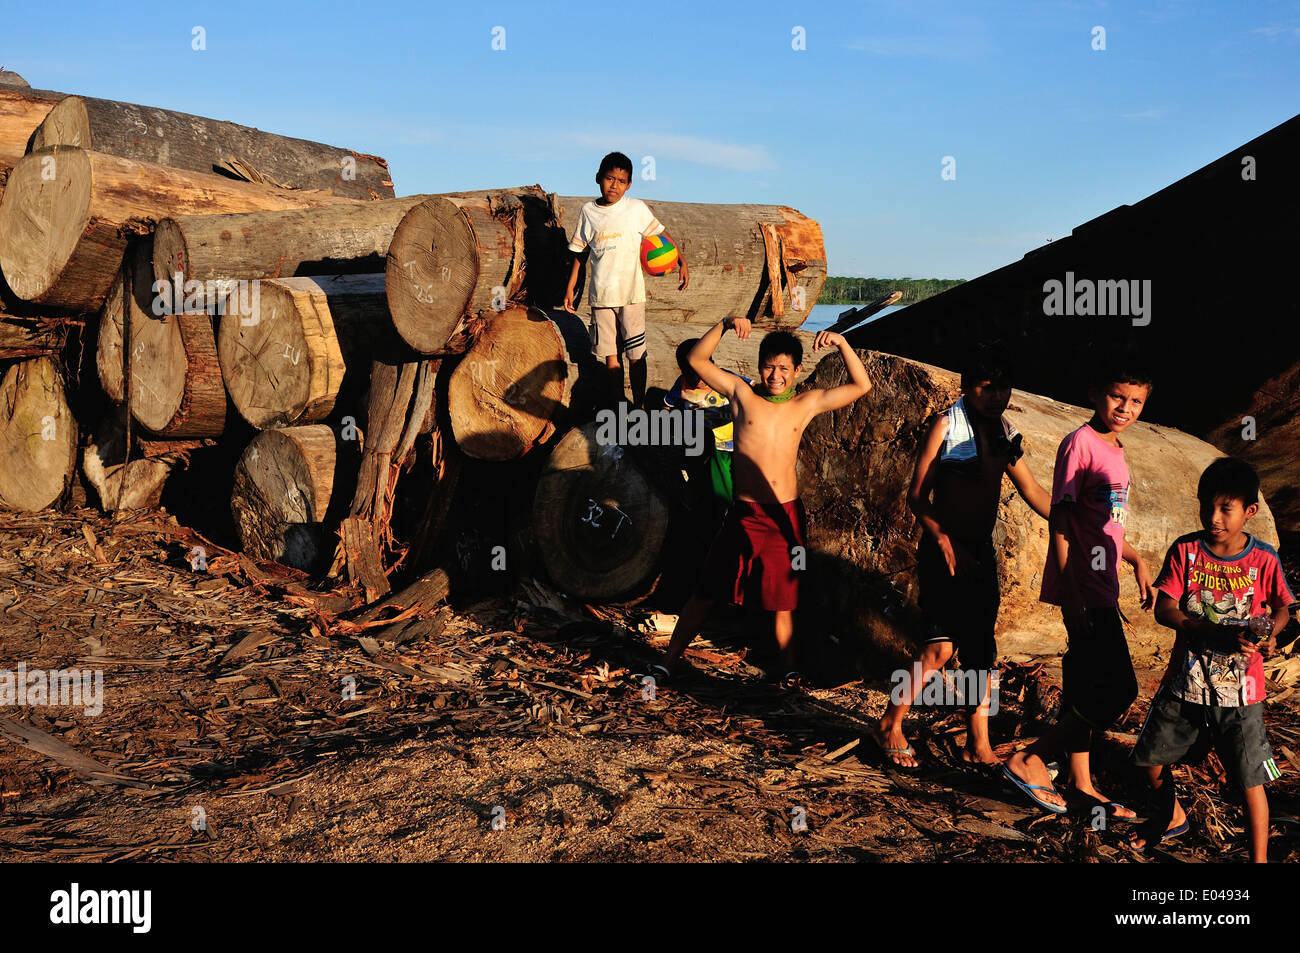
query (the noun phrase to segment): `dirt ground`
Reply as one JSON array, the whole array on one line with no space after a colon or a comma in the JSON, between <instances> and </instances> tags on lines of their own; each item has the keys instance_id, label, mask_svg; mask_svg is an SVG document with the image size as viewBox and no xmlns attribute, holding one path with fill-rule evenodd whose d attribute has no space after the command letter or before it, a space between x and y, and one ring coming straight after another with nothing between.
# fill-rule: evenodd
<instances>
[{"instance_id":1,"label":"dirt ground","mask_svg":"<svg viewBox=\"0 0 1300 953\"><path fill-rule=\"evenodd\" d=\"M1090 816L1053 817L1034 812L992 772L966 767L959 756L965 733L959 708L919 709L908 725L925 766L917 776L884 767L864 727L885 705L888 682L819 687L791 694L766 681L729 639L695 643L692 677L651 691L638 674L666 643L664 619L638 612L594 613L539 589L368 630L339 624L329 598L305 595L301 579L277 575L213 548L198 572L187 561L201 540L156 511L113 520L90 510L0 517L0 668L103 670L103 713L88 716L80 707L0 706L0 860L353 861L1127 861L1123 824L1095 830ZM1180 772L1192 833L1154 852L1154 861L1239 861L1245 858L1240 812L1214 759ZM1274 860L1300 860L1300 764L1282 752L1300 749L1294 688L1271 684L1270 735L1284 778L1270 786ZM1004 668L993 738L1003 756L1032 738L1052 712L1054 659L1015 657ZM1150 656L1142 664L1143 697L1095 754L1102 789L1139 807L1126 759L1160 670Z\"/></svg>"}]
</instances>

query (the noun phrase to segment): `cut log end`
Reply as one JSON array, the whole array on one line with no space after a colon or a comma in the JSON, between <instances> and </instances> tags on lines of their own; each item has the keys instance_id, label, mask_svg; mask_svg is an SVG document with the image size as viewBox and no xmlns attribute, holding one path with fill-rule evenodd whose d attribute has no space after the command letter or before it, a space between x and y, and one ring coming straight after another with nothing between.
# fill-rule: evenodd
<instances>
[{"instance_id":1,"label":"cut log end","mask_svg":"<svg viewBox=\"0 0 1300 953\"><path fill-rule=\"evenodd\" d=\"M202 312L147 318L134 327L131 342L131 411L144 427L157 434L175 437L207 437L220 435L225 427L226 396L220 370L210 316Z\"/></svg>"},{"instance_id":2,"label":"cut log end","mask_svg":"<svg viewBox=\"0 0 1300 953\"><path fill-rule=\"evenodd\" d=\"M235 472L231 509L245 553L309 571L320 568L333 554L333 546L327 546L322 522L332 495L336 458L335 435L328 426L314 425L259 432L242 455Z\"/></svg>"},{"instance_id":3,"label":"cut log end","mask_svg":"<svg viewBox=\"0 0 1300 953\"><path fill-rule=\"evenodd\" d=\"M519 457L554 431L552 422L565 407L567 364L562 336L542 311L517 307L493 316L449 379L449 413L457 443L466 454L477 459L504 460Z\"/></svg>"},{"instance_id":4,"label":"cut log end","mask_svg":"<svg viewBox=\"0 0 1300 953\"><path fill-rule=\"evenodd\" d=\"M0 381L0 505L19 510L35 511L53 505L69 486L74 471L78 431L65 397L63 380L54 362L48 358L37 358L16 363L9 367Z\"/></svg>"}]
</instances>

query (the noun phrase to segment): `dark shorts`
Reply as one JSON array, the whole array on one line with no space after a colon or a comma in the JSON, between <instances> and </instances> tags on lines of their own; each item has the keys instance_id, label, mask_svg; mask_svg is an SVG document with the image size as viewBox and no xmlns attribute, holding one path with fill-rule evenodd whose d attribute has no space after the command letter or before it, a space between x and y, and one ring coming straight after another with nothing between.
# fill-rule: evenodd
<instances>
[{"instance_id":1,"label":"dark shorts","mask_svg":"<svg viewBox=\"0 0 1300 953\"><path fill-rule=\"evenodd\" d=\"M1254 787L1281 777L1265 734L1262 702L1240 707L1208 706L1186 701L1162 691L1153 700L1134 751L1134 761L1140 768L1180 763L1199 763L1212 746L1234 781L1244 788Z\"/></svg>"},{"instance_id":2,"label":"dark shorts","mask_svg":"<svg viewBox=\"0 0 1300 953\"><path fill-rule=\"evenodd\" d=\"M722 600L741 605L757 601L765 611L795 610L798 603L798 582L807 560L805 513L801 502L796 500L781 504L764 504L735 500L706 557L696 594L705 599Z\"/></svg>"},{"instance_id":3,"label":"dark shorts","mask_svg":"<svg viewBox=\"0 0 1300 953\"><path fill-rule=\"evenodd\" d=\"M1000 601L996 554L991 539L976 542L961 540L956 541L972 556L971 571L965 572L960 567L956 576L950 574L938 544L929 533L924 533L918 546L917 567L920 606L924 628L923 643L952 642L957 650L961 666L968 670L992 671L996 661L995 630Z\"/></svg>"},{"instance_id":4,"label":"dark shorts","mask_svg":"<svg viewBox=\"0 0 1300 953\"><path fill-rule=\"evenodd\" d=\"M1068 647L1062 661L1062 702L1064 710L1071 711L1094 730L1106 731L1122 717L1138 695L1138 686L1127 644L1122 615L1117 607L1097 607L1087 609L1088 625L1087 630L1077 631L1067 623Z\"/></svg>"}]
</instances>

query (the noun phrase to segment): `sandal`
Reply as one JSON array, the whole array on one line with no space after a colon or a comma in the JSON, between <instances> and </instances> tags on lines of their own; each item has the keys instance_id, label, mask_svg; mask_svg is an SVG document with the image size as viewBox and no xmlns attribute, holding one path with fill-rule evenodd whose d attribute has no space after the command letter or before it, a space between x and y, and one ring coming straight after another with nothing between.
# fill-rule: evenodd
<instances>
[{"instance_id":1,"label":"sandal","mask_svg":"<svg viewBox=\"0 0 1300 953\"><path fill-rule=\"evenodd\" d=\"M920 766L914 747L909 744L903 747L889 747L878 727L873 725L869 731L871 738L878 748L895 767L905 771L918 771ZM906 756L919 763L910 765L904 764L899 761L900 756Z\"/></svg>"}]
</instances>

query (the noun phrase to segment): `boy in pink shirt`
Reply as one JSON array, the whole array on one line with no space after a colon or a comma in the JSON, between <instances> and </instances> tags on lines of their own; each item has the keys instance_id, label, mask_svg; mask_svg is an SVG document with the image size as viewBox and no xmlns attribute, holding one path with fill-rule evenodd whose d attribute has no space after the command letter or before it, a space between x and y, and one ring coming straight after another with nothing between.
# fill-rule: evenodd
<instances>
[{"instance_id":1,"label":"boy in pink shirt","mask_svg":"<svg viewBox=\"0 0 1300 953\"><path fill-rule=\"evenodd\" d=\"M1246 461L1228 457L1215 460L1201 475L1197 492L1204 531L1179 537L1170 548L1157 585L1156 620L1177 632L1169 665L1134 749L1134 764L1144 768L1160 803L1150 822L1129 839L1134 849L1143 850L1148 841L1178 837L1189 829L1187 817L1174 796L1172 764L1199 761L1212 742L1222 763L1244 795L1247 833L1254 862L1266 863L1269 819L1264 783L1281 777L1267 740L1263 716L1265 682L1262 659L1276 650L1276 637L1287 624L1292 597L1275 549L1244 531L1244 524L1258 512L1258 476Z\"/></svg>"},{"instance_id":2,"label":"boy in pink shirt","mask_svg":"<svg viewBox=\"0 0 1300 953\"><path fill-rule=\"evenodd\" d=\"M1119 560L1132 565L1144 611L1155 603L1151 577L1142 559L1124 539L1130 479L1120 435L1139 418L1151 389L1151 378L1135 368L1118 367L1100 375L1088 394L1096 412L1088 423L1067 435L1059 446L1054 473L1050 522L1051 535L1040 600L1061 607L1069 645L1062 662L1062 714L1057 724L1028 748L1011 756L1004 768L1004 776L1023 790L1039 807L1058 814L1067 811L1066 800L1053 786L1045 763L1068 756L1068 780L1086 808L1101 806L1116 820L1133 820L1137 815L1098 792L1090 774L1089 754L1095 735L1106 732L1137 698L1138 689L1119 609Z\"/></svg>"}]
</instances>

